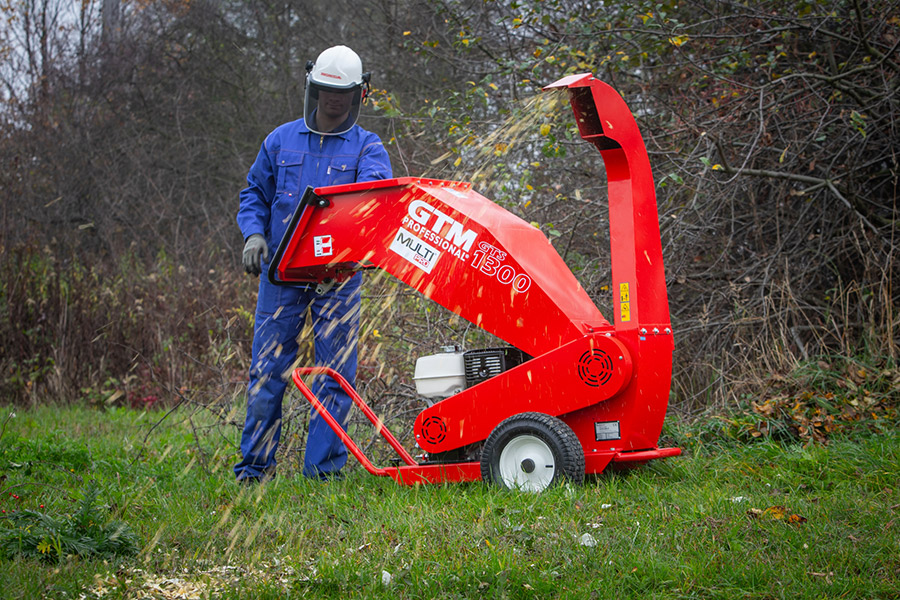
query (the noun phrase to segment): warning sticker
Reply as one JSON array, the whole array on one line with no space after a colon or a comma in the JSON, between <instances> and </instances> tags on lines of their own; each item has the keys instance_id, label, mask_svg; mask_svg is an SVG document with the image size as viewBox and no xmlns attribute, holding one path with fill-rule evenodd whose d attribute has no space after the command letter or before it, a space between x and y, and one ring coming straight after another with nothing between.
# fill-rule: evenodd
<instances>
[{"instance_id":1,"label":"warning sticker","mask_svg":"<svg viewBox=\"0 0 900 600\"><path fill-rule=\"evenodd\" d=\"M620 283L619 290L620 296L619 300L620 306L620 317L622 322L626 322L630 321L630 298L629 283Z\"/></svg>"},{"instance_id":2,"label":"warning sticker","mask_svg":"<svg viewBox=\"0 0 900 600\"><path fill-rule=\"evenodd\" d=\"M314 254L316 257L331 256L333 255L333 241L331 235L325 235L321 236L314 236L313 240L314 244Z\"/></svg>"}]
</instances>

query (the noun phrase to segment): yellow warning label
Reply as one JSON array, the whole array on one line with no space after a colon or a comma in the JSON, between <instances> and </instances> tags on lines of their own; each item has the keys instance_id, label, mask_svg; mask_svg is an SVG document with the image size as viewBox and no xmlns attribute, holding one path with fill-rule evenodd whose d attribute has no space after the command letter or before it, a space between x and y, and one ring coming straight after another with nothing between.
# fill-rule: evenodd
<instances>
[{"instance_id":1,"label":"yellow warning label","mask_svg":"<svg viewBox=\"0 0 900 600\"><path fill-rule=\"evenodd\" d=\"M630 321L630 298L629 283L620 283L620 317L622 322L626 322Z\"/></svg>"}]
</instances>

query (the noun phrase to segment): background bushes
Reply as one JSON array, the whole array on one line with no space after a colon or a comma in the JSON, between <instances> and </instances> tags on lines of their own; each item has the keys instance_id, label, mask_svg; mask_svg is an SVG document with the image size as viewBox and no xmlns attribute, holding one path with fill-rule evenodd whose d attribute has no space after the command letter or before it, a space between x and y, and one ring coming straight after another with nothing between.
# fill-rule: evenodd
<instances>
[{"instance_id":1,"label":"background bushes","mask_svg":"<svg viewBox=\"0 0 900 600\"><path fill-rule=\"evenodd\" d=\"M580 140L566 103L539 89L566 74L590 71L619 89L640 122L654 169L676 342L673 406L687 414L736 405L771 379L828 356L856 357L891 368L898 348L896 233L898 166L898 48L900 28L892 2L780 0L749 5L716 1L608 3L526 0L508 3L419 0L367 3L300 1L69 3L53 0L5 1L0 116L0 342L3 398L17 402L87 398L96 403L234 402L247 364L256 284L239 272L240 235L234 223L238 191L264 136L277 124L301 115L304 62L336 42L355 47L374 74L374 87L363 125L383 136L397 174L472 180L481 192L545 231L603 311L610 307L608 226L603 165L594 149ZM377 277L367 283L360 386L404 415L417 405L410 378L414 358L451 342L471 347L493 342L444 311Z\"/></svg>"}]
</instances>

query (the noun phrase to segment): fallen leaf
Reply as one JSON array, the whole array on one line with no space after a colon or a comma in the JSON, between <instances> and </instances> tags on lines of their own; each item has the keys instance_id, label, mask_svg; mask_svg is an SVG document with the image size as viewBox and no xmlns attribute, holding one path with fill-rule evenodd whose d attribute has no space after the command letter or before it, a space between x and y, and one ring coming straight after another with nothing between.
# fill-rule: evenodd
<instances>
[{"instance_id":1,"label":"fallen leaf","mask_svg":"<svg viewBox=\"0 0 900 600\"><path fill-rule=\"evenodd\" d=\"M787 509L783 506L772 506L765 510L764 513L776 520L784 519Z\"/></svg>"}]
</instances>

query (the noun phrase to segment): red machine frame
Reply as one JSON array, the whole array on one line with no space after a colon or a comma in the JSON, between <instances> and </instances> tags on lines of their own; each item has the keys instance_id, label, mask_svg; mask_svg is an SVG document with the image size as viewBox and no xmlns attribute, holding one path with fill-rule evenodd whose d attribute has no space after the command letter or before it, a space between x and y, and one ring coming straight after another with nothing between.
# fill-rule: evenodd
<instances>
[{"instance_id":1,"label":"red machine frame","mask_svg":"<svg viewBox=\"0 0 900 600\"><path fill-rule=\"evenodd\" d=\"M671 382L673 345L654 185L647 151L633 116L618 92L590 74L568 76L544 89L567 88L581 137L598 148L607 167L614 324L605 319L545 236L537 229L474 191L469 183L413 178L404 178L309 189L303 197L269 271L269 278L278 283L340 281L359 269L380 268L432 300L534 358L423 409L413 425L417 445L431 457L443 457L486 440L503 420L524 413L540 413L558 418L568 426L580 442L586 473L599 473L612 463L637 463L681 454L679 448L658 448ZM481 461L449 462L445 460L416 462L339 373L321 366L295 369L292 381L369 472L406 484L479 480L483 474ZM406 464L387 468L376 468L302 380L311 374L334 377Z\"/></svg>"}]
</instances>

